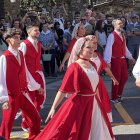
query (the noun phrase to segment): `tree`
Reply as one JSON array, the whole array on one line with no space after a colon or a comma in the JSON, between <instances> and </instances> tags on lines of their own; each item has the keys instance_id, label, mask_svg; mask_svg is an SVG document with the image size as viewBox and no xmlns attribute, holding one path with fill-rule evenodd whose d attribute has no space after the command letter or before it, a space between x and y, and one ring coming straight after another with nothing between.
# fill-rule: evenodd
<instances>
[{"instance_id":1,"label":"tree","mask_svg":"<svg viewBox=\"0 0 140 140\"><path fill-rule=\"evenodd\" d=\"M33 7L34 6L38 6L39 4L39 0L21 0L21 8L24 9L29 9Z\"/></svg>"}]
</instances>

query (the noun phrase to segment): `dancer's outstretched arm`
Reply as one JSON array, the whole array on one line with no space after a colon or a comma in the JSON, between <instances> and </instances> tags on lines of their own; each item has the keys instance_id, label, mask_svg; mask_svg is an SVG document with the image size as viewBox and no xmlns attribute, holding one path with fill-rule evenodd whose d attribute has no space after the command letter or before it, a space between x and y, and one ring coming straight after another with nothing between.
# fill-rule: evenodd
<instances>
[{"instance_id":1,"label":"dancer's outstretched arm","mask_svg":"<svg viewBox=\"0 0 140 140\"><path fill-rule=\"evenodd\" d=\"M52 106L50 111L48 115L46 121L45 119L45 123L49 121L47 120L49 120L54 116L55 112L56 109L63 99L65 96L67 94L60 91L58 91Z\"/></svg>"}]
</instances>

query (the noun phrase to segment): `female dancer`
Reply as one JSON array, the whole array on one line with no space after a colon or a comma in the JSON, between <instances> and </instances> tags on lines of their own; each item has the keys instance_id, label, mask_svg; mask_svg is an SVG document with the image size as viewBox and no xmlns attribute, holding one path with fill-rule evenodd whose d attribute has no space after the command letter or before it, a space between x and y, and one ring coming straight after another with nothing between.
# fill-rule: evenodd
<instances>
[{"instance_id":1,"label":"female dancer","mask_svg":"<svg viewBox=\"0 0 140 140\"><path fill-rule=\"evenodd\" d=\"M90 59L93 55L94 49L93 44L95 37L91 36L86 36L88 37L83 37L77 40L72 51L70 58L70 62L72 62L68 68L63 80L62 84L57 94L49 114L46 121L51 119L47 125L41 133L37 136L35 140L54 140L52 139L59 140L114 140L114 137L110 123L105 110L102 103L99 98L98 86L99 82L99 77L94 66L90 63ZM56 114L55 115L55 111L58 106L64 97L67 92L73 94L65 101Z\"/></svg>"},{"instance_id":2,"label":"female dancer","mask_svg":"<svg viewBox=\"0 0 140 140\"><path fill-rule=\"evenodd\" d=\"M95 66L96 64L98 75L99 73L99 76L104 69L106 73L110 76L113 81L114 85L118 85L119 84L118 82L112 73L110 69L104 60L102 56L97 52L95 50L93 56L90 60L95 63ZM109 97L108 92L104 83L102 79L100 77L100 82L99 86L100 86L99 88L100 98L108 115L110 122L114 121L112 119L112 110ZM97 50L97 46L95 45L94 44L95 48L93 49Z\"/></svg>"},{"instance_id":3,"label":"female dancer","mask_svg":"<svg viewBox=\"0 0 140 140\"><path fill-rule=\"evenodd\" d=\"M79 39L81 37L85 36L85 32L86 32L85 28L83 24L79 24L79 26L75 34L77 35L71 40L71 41L68 47L65 55L61 64L59 68L60 71L64 70L64 67L66 62L69 58L74 45L76 43L77 39Z\"/></svg>"}]
</instances>

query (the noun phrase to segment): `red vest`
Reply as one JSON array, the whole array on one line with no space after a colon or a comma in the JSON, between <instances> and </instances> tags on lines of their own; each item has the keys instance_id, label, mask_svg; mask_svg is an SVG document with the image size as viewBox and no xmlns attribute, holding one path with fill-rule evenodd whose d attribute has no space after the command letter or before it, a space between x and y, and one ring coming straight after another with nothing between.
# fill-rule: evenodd
<instances>
[{"instance_id":1,"label":"red vest","mask_svg":"<svg viewBox=\"0 0 140 140\"><path fill-rule=\"evenodd\" d=\"M18 62L13 54L8 50L4 52L4 54L6 58L6 83L9 96L15 96L21 93L21 91L27 91L27 86L26 75L25 70L24 59L23 55L21 51L20 52L21 66Z\"/></svg>"},{"instance_id":2,"label":"red vest","mask_svg":"<svg viewBox=\"0 0 140 140\"><path fill-rule=\"evenodd\" d=\"M114 38L114 43L112 47L112 57L121 58L121 57L125 57L126 55L126 49L125 46L126 48L126 44L125 40L124 35L122 35L123 39L123 41L116 32L113 32Z\"/></svg>"},{"instance_id":3,"label":"red vest","mask_svg":"<svg viewBox=\"0 0 140 140\"><path fill-rule=\"evenodd\" d=\"M33 74L37 71L42 71L42 67L40 63L41 51L41 45L38 41L38 52L36 51L32 43L27 39L25 40L24 41L25 45L26 43L26 50L25 59L27 67L30 73Z\"/></svg>"}]
</instances>

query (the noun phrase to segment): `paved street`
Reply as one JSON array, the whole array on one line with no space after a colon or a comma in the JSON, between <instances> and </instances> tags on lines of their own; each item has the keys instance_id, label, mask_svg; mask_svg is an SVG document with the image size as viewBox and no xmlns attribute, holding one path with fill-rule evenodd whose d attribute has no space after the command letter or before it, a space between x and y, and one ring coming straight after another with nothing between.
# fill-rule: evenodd
<instances>
[{"instance_id":1,"label":"paved street","mask_svg":"<svg viewBox=\"0 0 140 140\"><path fill-rule=\"evenodd\" d=\"M113 118L114 122L112 123L114 134L115 132L116 140L140 140L140 114L139 110L140 106L140 89L139 89L135 87L134 78L131 76L129 76L129 79L125 87L124 93L123 96L123 102L120 104L112 104L113 112ZM44 122L46 118L51 106L58 88L61 83L61 82L63 75L64 74L58 74L60 75L56 78L47 77L46 81L47 89L47 98L46 100L44 109L41 110L42 124L42 128L43 128L45 124ZM20 139L24 139L28 137L28 134L22 131L21 130L20 125L21 121L21 117L20 117L15 121L11 137L12 140ZM107 76L103 76L103 80L104 80L106 85L109 92L110 94L111 81L109 77ZM0 121L1 119L1 111L0 113Z\"/></svg>"}]
</instances>

